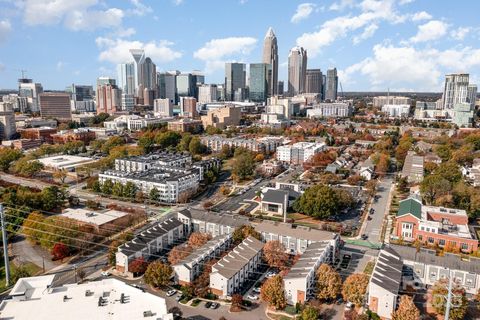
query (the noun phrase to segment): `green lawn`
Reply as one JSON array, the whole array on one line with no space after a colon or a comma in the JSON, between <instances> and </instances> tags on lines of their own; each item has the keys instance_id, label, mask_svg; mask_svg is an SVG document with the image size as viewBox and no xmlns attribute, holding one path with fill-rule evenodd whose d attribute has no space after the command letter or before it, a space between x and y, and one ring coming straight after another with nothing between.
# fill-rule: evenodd
<instances>
[{"instance_id":1,"label":"green lawn","mask_svg":"<svg viewBox=\"0 0 480 320\"><path fill-rule=\"evenodd\" d=\"M373 271L375 264L375 262L373 261L371 261L367 263L363 272L364 273L368 275L371 275Z\"/></svg>"},{"instance_id":2,"label":"green lawn","mask_svg":"<svg viewBox=\"0 0 480 320\"><path fill-rule=\"evenodd\" d=\"M31 276L39 274L42 270L41 268L34 264L30 262L24 263L25 267ZM5 285L5 270L3 261L3 257L1 260L0 267L0 292L5 290L6 289L7 289ZM16 267L14 263L10 262L10 279L12 279L14 274L15 274L16 268ZM11 286L13 286L13 283L11 283Z\"/></svg>"}]
</instances>

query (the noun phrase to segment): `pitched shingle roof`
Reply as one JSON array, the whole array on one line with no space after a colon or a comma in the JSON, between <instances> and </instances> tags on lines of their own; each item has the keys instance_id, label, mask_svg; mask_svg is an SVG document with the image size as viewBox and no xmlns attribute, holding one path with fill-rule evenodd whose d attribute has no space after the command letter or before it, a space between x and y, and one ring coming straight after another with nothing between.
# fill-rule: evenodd
<instances>
[{"instance_id":1,"label":"pitched shingle roof","mask_svg":"<svg viewBox=\"0 0 480 320\"><path fill-rule=\"evenodd\" d=\"M399 209L396 215L398 217L409 214L411 214L417 218L417 219L421 219L421 211L422 205L418 200L411 198L400 201L399 208Z\"/></svg>"}]
</instances>

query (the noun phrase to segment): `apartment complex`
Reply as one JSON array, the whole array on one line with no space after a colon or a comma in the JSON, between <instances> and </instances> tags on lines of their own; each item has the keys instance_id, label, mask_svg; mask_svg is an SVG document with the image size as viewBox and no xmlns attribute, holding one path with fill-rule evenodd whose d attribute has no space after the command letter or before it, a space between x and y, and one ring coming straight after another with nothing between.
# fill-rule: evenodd
<instances>
[{"instance_id":1,"label":"apartment complex","mask_svg":"<svg viewBox=\"0 0 480 320\"><path fill-rule=\"evenodd\" d=\"M0 102L0 140L8 140L13 137L16 132L16 128L15 117L13 108L13 104L8 102Z\"/></svg>"},{"instance_id":2,"label":"apartment complex","mask_svg":"<svg viewBox=\"0 0 480 320\"><path fill-rule=\"evenodd\" d=\"M216 258L224 251L228 249L232 241L231 234L223 234L213 238L200 247L195 249L193 252L172 267L175 274L175 282L181 285L189 284L195 280L195 278L199 276L207 262L212 259Z\"/></svg>"},{"instance_id":3,"label":"apartment complex","mask_svg":"<svg viewBox=\"0 0 480 320\"><path fill-rule=\"evenodd\" d=\"M468 217L465 210L430 206L423 205L418 199L409 198L400 202L399 209L396 215L395 228L395 236L411 242L416 240L428 245L438 245L439 247L459 250L463 252L475 252L478 248L478 240L472 236L468 224Z\"/></svg>"},{"instance_id":4,"label":"apartment complex","mask_svg":"<svg viewBox=\"0 0 480 320\"><path fill-rule=\"evenodd\" d=\"M206 113L208 114L203 116L202 115L201 120L205 129L208 126L212 126L216 128L222 129L222 130L229 126L237 126L240 124L241 116L241 109L234 106L224 106L222 107L210 110Z\"/></svg>"},{"instance_id":5,"label":"apartment complex","mask_svg":"<svg viewBox=\"0 0 480 320\"><path fill-rule=\"evenodd\" d=\"M40 108L41 116L47 118L53 118L66 121L71 120L71 114L70 95L66 93L40 93L39 96Z\"/></svg>"},{"instance_id":6,"label":"apartment complex","mask_svg":"<svg viewBox=\"0 0 480 320\"><path fill-rule=\"evenodd\" d=\"M186 153L159 152L147 155L130 157L117 159L115 161L115 170L128 172L145 171L155 167L155 166L178 167L186 167L192 164L192 158L190 154Z\"/></svg>"},{"instance_id":7,"label":"apartment complex","mask_svg":"<svg viewBox=\"0 0 480 320\"><path fill-rule=\"evenodd\" d=\"M258 139L248 139L237 137L232 138L228 138L220 136L205 136L201 138L201 142L206 145L209 150L215 152L220 152L224 146L227 146L235 148L241 147L249 150L253 152L266 153L272 153L276 151L277 147L281 145L283 140L282 138L271 137L267 137Z\"/></svg>"},{"instance_id":8,"label":"apartment complex","mask_svg":"<svg viewBox=\"0 0 480 320\"><path fill-rule=\"evenodd\" d=\"M373 105L375 108L382 109L384 105L411 105L412 101L412 99L408 97L402 96L393 96L387 95L389 96L378 96L373 98Z\"/></svg>"},{"instance_id":9,"label":"apartment complex","mask_svg":"<svg viewBox=\"0 0 480 320\"><path fill-rule=\"evenodd\" d=\"M399 105L393 104L384 104L381 109L382 112L387 116L391 118L407 118L409 115L411 107L409 104L397 104Z\"/></svg>"},{"instance_id":10,"label":"apartment complex","mask_svg":"<svg viewBox=\"0 0 480 320\"><path fill-rule=\"evenodd\" d=\"M116 263L115 267L117 271L124 273L129 273L129 264L137 258L143 258L148 261L153 256L161 255L162 251L168 249L177 244L179 240L183 239L189 234L185 233L184 224L175 218L171 218L162 222L156 222L152 224L146 229L129 241L119 246L115 255Z\"/></svg>"},{"instance_id":11,"label":"apartment complex","mask_svg":"<svg viewBox=\"0 0 480 320\"><path fill-rule=\"evenodd\" d=\"M293 164L301 164L310 160L314 155L323 151L326 149L325 143L299 142L292 145L278 146L276 156L277 160Z\"/></svg>"},{"instance_id":12,"label":"apartment complex","mask_svg":"<svg viewBox=\"0 0 480 320\"><path fill-rule=\"evenodd\" d=\"M230 251L228 254L212 266L212 271L210 274L210 288L213 293L224 299L231 296L235 293L239 292L245 281L249 279L252 273L256 272L261 261L262 251L264 244L251 236L249 236L241 243Z\"/></svg>"},{"instance_id":13,"label":"apartment complex","mask_svg":"<svg viewBox=\"0 0 480 320\"><path fill-rule=\"evenodd\" d=\"M407 155L404 162L401 175L402 177L407 178L408 182L413 182L418 183L422 181L424 176L424 157L416 155L415 151L408 151Z\"/></svg>"},{"instance_id":14,"label":"apartment complex","mask_svg":"<svg viewBox=\"0 0 480 320\"><path fill-rule=\"evenodd\" d=\"M185 227L188 232L196 232L207 233L215 237L221 235L233 233L235 229L244 225L250 225L248 217L237 215L223 214L219 214L191 208L182 210L177 213L178 219L184 223Z\"/></svg>"},{"instance_id":15,"label":"apartment complex","mask_svg":"<svg viewBox=\"0 0 480 320\"><path fill-rule=\"evenodd\" d=\"M296 263L291 268L287 275L283 279L287 303L293 305L297 303L303 303L313 296L316 285L315 284L315 272L322 263L329 263L331 260L331 244L327 242L317 242L309 245Z\"/></svg>"},{"instance_id":16,"label":"apartment complex","mask_svg":"<svg viewBox=\"0 0 480 320\"><path fill-rule=\"evenodd\" d=\"M321 118L323 117L328 118L336 118L347 117L351 116L353 112L353 108L350 103L340 102L330 103L322 103L315 105L310 109L307 110L307 118Z\"/></svg>"}]
</instances>

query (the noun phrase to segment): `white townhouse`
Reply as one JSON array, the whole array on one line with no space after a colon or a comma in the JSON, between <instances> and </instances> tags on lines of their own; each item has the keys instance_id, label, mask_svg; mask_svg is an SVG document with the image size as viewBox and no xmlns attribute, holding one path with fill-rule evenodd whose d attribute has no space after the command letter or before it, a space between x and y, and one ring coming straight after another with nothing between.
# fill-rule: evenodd
<instances>
[{"instance_id":1,"label":"white townhouse","mask_svg":"<svg viewBox=\"0 0 480 320\"><path fill-rule=\"evenodd\" d=\"M251 274L257 271L258 267L261 262L262 251L264 243L250 236L241 243L215 264L212 267L212 271L210 275L210 287L212 292L222 298L231 297L234 293L238 293L245 281L249 279Z\"/></svg>"},{"instance_id":2,"label":"white townhouse","mask_svg":"<svg viewBox=\"0 0 480 320\"><path fill-rule=\"evenodd\" d=\"M195 232L207 233L215 237L221 235L233 233L235 229L244 225L251 225L248 217L238 215L226 214L221 214L213 212L209 212L192 208L180 210L177 214L178 219L183 222L188 233Z\"/></svg>"}]
</instances>

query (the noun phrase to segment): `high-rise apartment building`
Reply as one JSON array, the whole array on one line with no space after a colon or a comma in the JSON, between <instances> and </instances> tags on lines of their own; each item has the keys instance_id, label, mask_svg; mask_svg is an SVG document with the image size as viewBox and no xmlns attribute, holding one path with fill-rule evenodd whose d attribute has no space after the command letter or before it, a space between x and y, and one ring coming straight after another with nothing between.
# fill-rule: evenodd
<instances>
[{"instance_id":1,"label":"high-rise apartment building","mask_svg":"<svg viewBox=\"0 0 480 320\"><path fill-rule=\"evenodd\" d=\"M246 84L246 71L245 64L241 63L225 63L225 100L230 101L235 101L235 93L240 91L245 90ZM236 100L244 100L240 97L241 98Z\"/></svg>"},{"instance_id":2,"label":"high-rise apartment building","mask_svg":"<svg viewBox=\"0 0 480 320\"><path fill-rule=\"evenodd\" d=\"M202 104L205 104L218 101L217 100L217 86L213 84L204 84L198 87L199 94L198 92L198 102Z\"/></svg>"},{"instance_id":3,"label":"high-rise apartment building","mask_svg":"<svg viewBox=\"0 0 480 320\"><path fill-rule=\"evenodd\" d=\"M33 83L32 79L19 79L19 96L27 98L28 108L30 112L37 112L40 110L39 99L38 95L43 92L43 86L39 83Z\"/></svg>"},{"instance_id":4,"label":"high-rise apartment building","mask_svg":"<svg viewBox=\"0 0 480 320\"><path fill-rule=\"evenodd\" d=\"M181 115L186 118L198 118L198 113L196 107L197 102L196 98L192 97L181 97L180 100Z\"/></svg>"},{"instance_id":5,"label":"high-rise apartment building","mask_svg":"<svg viewBox=\"0 0 480 320\"><path fill-rule=\"evenodd\" d=\"M42 93L39 95L40 107L41 116L47 118L54 118L60 120L71 120L70 94L66 93L57 93L50 92L46 93Z\"/></svg>"},{"instance_id":6,"label":"high-rise apartment building","mask_svg":"<svg viewBox=\"0 0 480 320\"><path fill-rule=\"evenodd\" d=\"M296 46L290 50L288 58L288 90L289 96L294 96L301 93L305 92L306 73L307 63L307 52L301 47Z\"/></svg>"},{"instance_id":7,"label":"high-rise apartment building","mask_svg":"<svg viewBox=\"0 0 480 320\"><path fill-rule=\"evenodd\" d=\"M472 107L475 107L477 94L477 85L473 84L469 84L468 88L467 89L467 102L471 104Z\"/></svg>"},{"instance_id":8,"label":"high-rise apartment building","mask_svg":"<svg viewBox=\"0 0 480 320\"><path fill-rule=\"evenodd\" d=\"M249 96L251 101L256 102L264 102L267 100L269 88L268 77L272 73L271 69L271 65L266 63L251 63L250 66L249 91Z\"/></svg>"},{"instance_id":9,"label":"high-rise apartment building","mask_svg":"<svg viewBox=\"0 0 480 320\"><path fill-rule=\"evenodd\" d=\"M115 80L110 78L102 77L97 79L97 90L96 94L97 106L97 114L104 113L112 114L116 112L121 109L122 90L117 88Z\"/></svg>"},{"instance_id":10,"label":"high-rise apartment building","mask_svg":"<svg viewBox=\"0 0 480 320\"><path fill-rule=\"evenodd\" d=\"M338 84L338 82L337 69L335 68L331 69L327 69L326 83L325 98L324 100L328 101L333 102L337 100Z\"/></svg>"},{"instance_id":11,"label":"high-rise apartment building","mask_svg":"<svg viewBox=\"0 0 480 320\"><path fill-rule=\"evenodd\" d=\"M443 109L454 109L455 104L467 102L469 82L469 74L452 74L446 75L443 95Z\"/></svg>"},{"instance_id":12,"label":"high-rise apartment building","mask_svg":"<svg viewBox=\"0 0 480 320\"><path fill-rule=\"evenodd\" d=\"M73 84L64 90L71 95L71 104L72 110L82 112L86 112L95 111L94 94L93 86L87 85L77 85Z\"/></svg>"},{"instance_id":13,"label":"high-rise apartment building","mask_svg":"<svg viewBox=\"0 0 480 320\"><path fill-rule=\"evenodd\" d=\"M306 86L305 93L311 93L322 94L323 77L322 73L320 69L307 69L306 72Z\"/></svg>"},{"instance_id":14,"label":"high-rise apartment building","mask_svg":"<svg viewBox=\"0 0 480 320\"><path fill-rule=\"evenodd\" d=\"M284 81L278 81L277 86L277 91L276 91L278 95L283 95L284 93Z\"/></svg>"},{"instance_id":15,"label":"high-rise apartment building","mask_svg":"<svg viewBox=\"0 0 480 320\"><path fill-rule=\"evenodd\" d=\"M0 139L7 140L11 139L16 132L16 128L15 117L13 108L13 104L9 102L0 102Z\"/></svg>"},{"instance_id":16,"label":"high-rise apartment building","mask_svg":"<svg viewBox=\"0 0 480 320\"><path fill-rule=\"evenodd\" d=\"M270 26L264 39L263 58L262 62L270 65L270 71L267 76L268 86L268 94L269 96L278 94L278 85L277 87L278 79L278 50L277 39L272 28Z\"/></svg>"}]
</instances>

